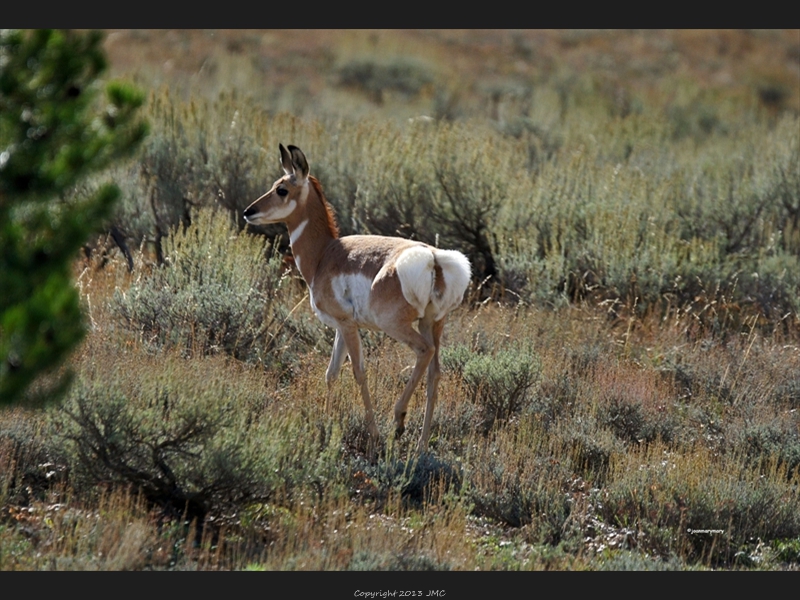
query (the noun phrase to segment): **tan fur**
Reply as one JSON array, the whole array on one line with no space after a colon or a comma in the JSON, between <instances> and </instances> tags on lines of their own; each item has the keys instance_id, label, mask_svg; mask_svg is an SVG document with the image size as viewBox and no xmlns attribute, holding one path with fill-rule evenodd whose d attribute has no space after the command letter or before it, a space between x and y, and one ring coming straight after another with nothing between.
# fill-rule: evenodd
<instances>
[{"instance_id":1,"label":"tan fur","mask_svg":"<svg viewBox=\"0 0 800 600\"><path fill-rule=\"evenodd\" d=\"M462 255L455 252L441 258L446 262L439 264L436 260L438 250L423 243L394 237L363 235L340 236L334 215L318 181L308 174L308 163L299 148L280 145L281 163L286 173L269 191L251 204L244 212L246 221L256 224L284 221L289 229L295 261L309 288L312 305L322 321L338 331L326 377L329 388L336 379L346 353L350 355L354 376L360 387L373 448L379 435L364 371L361 345L358 329L363 327L382 331L409 346L417 356L412 374L394 409L396 436L403 434L407 405L423 373L427 369L427 404L422 432L417 448L421 453L427 448L439 377L439 348L446 315L461 300L469 278L469 264ZM422 246L430 251L406 253L402 276L406 278L417 273L431 278L429 283L408 281L409 293L432 289L429 300L413 297L416 307L405 297L396 266L398 258L406 249ZM460 289L449 291L442 265L451 270L451 279ZM432 252L434 258L432 268L418 261L429 260ZM441 305L442 298L457 299ZM288 215L292 202L297 204Z\"/></svg>"}]
</instances>

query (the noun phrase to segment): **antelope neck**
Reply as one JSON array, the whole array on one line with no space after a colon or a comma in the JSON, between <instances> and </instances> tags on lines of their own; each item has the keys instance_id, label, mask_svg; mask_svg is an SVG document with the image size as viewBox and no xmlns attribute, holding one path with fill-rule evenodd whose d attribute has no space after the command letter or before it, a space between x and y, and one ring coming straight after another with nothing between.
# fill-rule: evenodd
<instances>
[{"instance_id":1,"label":"antelope neck","mask_svg":"<svg viewBox=\"0 0 800 600\"><path fill-rule=\"evenodd\" d=\"M290 236L290 244L296 264L306 282L310 285L314 278L316 270L327 246L334 239L327 227L327 216L322 213L323 208L320 203L319 211L313 210L309 207L303 219L296 223L287 224ZM310 205L315 207L318 203L313 200L306 203L307 208Z\"/></svg>"}]
</instances>

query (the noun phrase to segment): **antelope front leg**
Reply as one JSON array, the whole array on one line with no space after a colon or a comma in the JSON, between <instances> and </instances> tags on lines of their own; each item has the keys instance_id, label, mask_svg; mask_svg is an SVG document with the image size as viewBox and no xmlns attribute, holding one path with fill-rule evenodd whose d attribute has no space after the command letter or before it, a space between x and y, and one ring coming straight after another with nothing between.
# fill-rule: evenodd
<instances>
[{"instance_id":1,"label":"antelope front leg","mask_svg":"<svg viewBox=\"0 0 800 600\"><path fill-rule=\"evenodd\" d=\"M377 426L368 388L366 375L364 369L361 342L357 327L349 327L340 329L345 344L351 360L354 377L359 386L365 409L365 414L367 426L373 447L378 443L380 436Z\"/></svg>"},{"instance_id":2,"label":"antelope front leg","mask_svg":"<svg viewBox=\"0 0 800 600\"><path fill-rule=\"evenodd\" d=\"M337 328L331 357L325 376L327 389L326 402L326 411L330 409L333 384L336 380L340 371L342 365L347 354L345 341L341 331Z\"/></svg>"}]
</instances>

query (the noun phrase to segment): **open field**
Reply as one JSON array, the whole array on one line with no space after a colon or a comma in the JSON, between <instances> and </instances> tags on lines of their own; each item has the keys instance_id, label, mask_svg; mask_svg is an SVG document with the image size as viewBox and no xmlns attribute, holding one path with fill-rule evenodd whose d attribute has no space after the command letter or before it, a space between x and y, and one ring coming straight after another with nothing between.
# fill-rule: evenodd
<instances>
[{"instance_id":1,"label":"open field","mask_svg":"<svg viewBox=\"0 0 800 600\"><path fill-rule=\"evenodd\" d=\"M800 554L800 31L142 31L114 30L105 40L112 77L127 78L148 92L149 135L137 156L107 173L124 192L116 215L74 264L89 332L68 365L76 378L60 404L0 412L0 570L798 570ZM316 320L281 226L246 227L240 212L280 175L278 143L301 146L345 233L397 235L463 251L473 263L473 282L444 329L441 384L429 454L413 455L424 412L424 384L411 400L405 437L393 439L392 407L410 373L414 353L380 333L363 333L368 381L384 442L376 460L370 460L359 390L346 363L327 408L325 379L334 333Z\"/></svg>"}]
</instances>

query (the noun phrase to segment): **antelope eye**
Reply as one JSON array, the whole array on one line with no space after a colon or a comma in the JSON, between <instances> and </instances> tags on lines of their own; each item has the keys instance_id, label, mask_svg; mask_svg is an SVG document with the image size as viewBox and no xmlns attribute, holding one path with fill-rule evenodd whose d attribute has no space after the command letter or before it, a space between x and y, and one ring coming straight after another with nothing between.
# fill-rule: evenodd
<instances>
[{"instance_id":1,"label":"antelope eye","mask_svg":"<svg viewBox=\"0 0 800 600\"><path fill-rule=\"evenodd\" d=\"M276 191L279 196L284 197L288 195L288 190L287 190L283 188L278 188Z\"/></svg>"}]
</instances>

